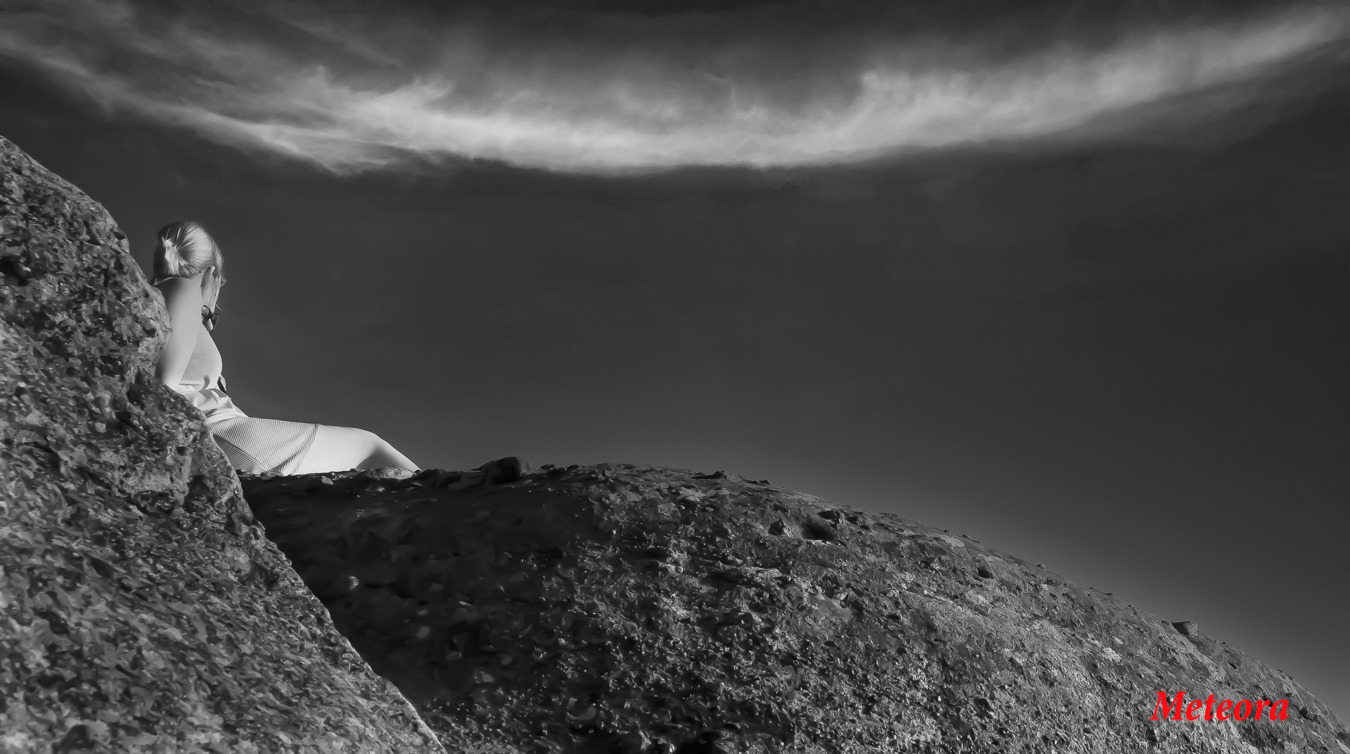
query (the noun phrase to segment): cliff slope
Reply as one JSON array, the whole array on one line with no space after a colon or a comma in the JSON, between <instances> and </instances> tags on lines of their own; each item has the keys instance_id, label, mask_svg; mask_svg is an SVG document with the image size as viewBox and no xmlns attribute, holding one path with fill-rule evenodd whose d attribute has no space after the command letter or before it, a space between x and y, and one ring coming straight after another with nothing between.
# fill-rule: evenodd
<instances>
[{"instance_id":1,"label":"cliff slope","mask_svg":"<svg viewBox=\"0 0 1350 754\"><path fill-rule=\"evenodd\" d=\"M166 331L166 311L127 251L125 237L102 207L0 137L0 502L0 752L112 752L437 751L440 747L396 689L372 672L341 635L243 504L237 478L188 402L155 382L149 371Z\"/></svg>"},{"instance_id":2,"label":"cliff slope","mask_svg":"<svg viewBox=\"0 0 1350 754\"><path fill-rule=\"evenodd\" d=\"M975 542L890 515L868 513L733 476L616 464L525 472L500 462L479 473L428 472L402 479L360 474L244 479L244 492L256 514L361 653L412 700L449 745L507 744L534 751L648 753L764 752L1348 752L1350 732L1294 680L1184 624L1177 626ZM1159 691L1195 698L1290 700L1288 720L1150 721Z\"/></svg>"}]
</instances>

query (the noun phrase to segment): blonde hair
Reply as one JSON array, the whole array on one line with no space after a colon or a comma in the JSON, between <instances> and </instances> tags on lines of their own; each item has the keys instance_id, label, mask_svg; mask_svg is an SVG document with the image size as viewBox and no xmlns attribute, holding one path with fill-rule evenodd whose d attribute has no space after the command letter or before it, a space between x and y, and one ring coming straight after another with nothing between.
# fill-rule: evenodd
<instances>
[{"instance_id":1,"label":"blonde hair","mask_svg":"<svg viewBox=\"0 0 1350 754\"><path fill-rule=\"evenodd\" d=\"M215 267L217 279L223 283L223 259L219 246L201 225L190 221L179 221L167 225L160 229L153 259L154 284L171 277L192 277L210 267Z\"/></svg>"}]
</instances>

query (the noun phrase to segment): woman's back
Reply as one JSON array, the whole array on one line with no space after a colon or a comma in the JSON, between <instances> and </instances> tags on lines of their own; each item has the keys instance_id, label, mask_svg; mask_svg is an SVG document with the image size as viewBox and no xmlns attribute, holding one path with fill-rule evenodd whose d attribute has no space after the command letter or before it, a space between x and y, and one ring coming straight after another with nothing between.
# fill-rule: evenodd
<instances>
[{"instance_id":1,"label":"woman's back","mask_svg":"<svg viewBox=\"0 0 1350 754\"><path fill-rule=\"evenodd\" d=\"M200 390L216 386L222 376L223 360L219 351L209 333L199 325L195 343L184 372L177 385L180 390Z\"/></svg>"},{"instance_id":2,"label":"woman's back","mask_svg":"<svg viewBox=\"0 0 1350 754\"><path fill-rule=\"evenodd\" d=\"M223 376L223 360L210 334L205 328L198 325L196 341L182 376L173 389L188 398L205 416L208 426L230 418L246 417L244 413L235 406L225 391Z\"/></svg>"}]
</instances>

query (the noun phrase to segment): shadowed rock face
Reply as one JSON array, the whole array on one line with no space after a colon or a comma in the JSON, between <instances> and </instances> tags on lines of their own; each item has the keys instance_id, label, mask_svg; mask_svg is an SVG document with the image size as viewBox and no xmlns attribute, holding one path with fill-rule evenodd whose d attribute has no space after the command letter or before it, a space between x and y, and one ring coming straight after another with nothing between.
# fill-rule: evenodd
<instances>
[{"instance_id":1,"label":"shadowed rock face","mask_svg":"<svg viewBox=\"0 0 1350 754\"><path fill-rule=\"evenodd\" d=\"M168 322L161 298L148 285L126 249L125 237L102 207L0 138L0 613L0 752L120 752L427 751L440 749L406 701L360 659L259 527L242 501L236 476L189 404L149 376Z\"/></svg>"},{"instance_id":2,"label":"shadowed rock face","mask_svg":"<svg viewBox=\"0 0 1350 754\"><path fill-rule=\"evenodd\" d=\"M646 467L604 465L526 473L494 467L489 474L430 471L405 479L358 474L243 479L252 509L364 657L402 689L449 746L577 752L1215 752L1346 752L1350 735L1328 710L1292 679L1204 635L1194 624L1177 626L966 539L888 515L867 513L739 478ZM1288 720L1151 721L1159 691L1195 698L1290 700Z\"/></svg>"}]
</instances>

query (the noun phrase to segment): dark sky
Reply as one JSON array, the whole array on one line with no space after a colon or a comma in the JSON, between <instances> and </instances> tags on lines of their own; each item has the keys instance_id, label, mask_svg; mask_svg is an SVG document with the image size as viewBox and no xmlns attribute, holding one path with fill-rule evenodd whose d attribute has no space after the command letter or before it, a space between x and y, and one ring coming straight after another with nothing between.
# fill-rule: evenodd
<instances>
[{"instance_id":1,"label":"dark sky","mask_svg":"<svg viewBox=\"0 0 1350 754\"><path fill-rule=\"evenodd\" d=\"M869 12L865 4L777 3L724 11L705 3L558 3L545 13L514 6L383 5L378 19L351 16L370 4L280 4L288 17L217 2L209 17L170 3L89 5L61 0L10 16L0 32L0 133L108 206L146 268L158 226L192 218L210 228L228 255L219 341L232 394L250 415L370 427L423 465L460 469L511 453L542 463L632 462L731 472L961 532L1172 620L1183 620L1291 674L1350 721L1350 546L1350 348L1350 20L1344 4L1317 6L1103 3L1094 16L1055 5L952 3L948 15Z\"/></svg>"}]
</instances>

